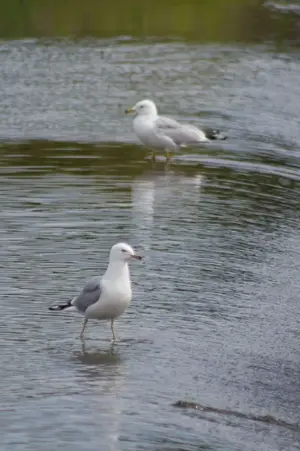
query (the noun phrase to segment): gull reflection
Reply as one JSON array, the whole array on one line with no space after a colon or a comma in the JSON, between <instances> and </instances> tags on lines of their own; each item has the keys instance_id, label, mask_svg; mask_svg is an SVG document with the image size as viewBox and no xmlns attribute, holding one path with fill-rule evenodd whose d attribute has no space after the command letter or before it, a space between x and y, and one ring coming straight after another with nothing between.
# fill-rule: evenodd
<instances>
[{"instance_id":1,"label":"gull reflection","mask_svg":"<svg viewBox=\"0 0 300 451\"><path fill-rule=\"evenodd\" d=\"M126 396L125 392L127 376L124 371L123 360L116 347L110 346L106 351L88 350L84 341L82 344L82 350L74 353L73 360L78 363L77 372L77 381L83 395L83 399L88 401L83 403L84 411L82 415L87 428L94 431L90 439L95 441L95 446L101 439L101 448L110 451L119 451L121 447L120 441L122 416L123 414L123 403ZM80 411L77 416L81 416Z\"/></svg>"}]
</instances>

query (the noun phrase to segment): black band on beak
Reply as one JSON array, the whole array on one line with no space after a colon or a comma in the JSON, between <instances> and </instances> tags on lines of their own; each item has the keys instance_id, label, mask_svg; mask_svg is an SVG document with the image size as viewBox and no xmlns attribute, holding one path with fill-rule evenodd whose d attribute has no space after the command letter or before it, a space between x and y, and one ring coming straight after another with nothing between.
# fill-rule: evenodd
<instances>
[{"instance_id":1,"label":"black band on beak","mask_svg":"<svg viewBox=\"0 0 300 451\"><path fill-rule=\"evenodd\" d=\"M132 258L139 260L142 260L142 256L141 256L134 254L133 256L132 254Z\"/></svg>"}]
</instances>

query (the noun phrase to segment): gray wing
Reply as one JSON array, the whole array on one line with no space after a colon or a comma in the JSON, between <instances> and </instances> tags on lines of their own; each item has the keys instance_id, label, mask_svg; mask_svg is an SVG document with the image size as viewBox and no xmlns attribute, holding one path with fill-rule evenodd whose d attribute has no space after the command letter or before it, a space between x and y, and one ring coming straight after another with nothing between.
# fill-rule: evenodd
<instances>
[{"instance_id":1,"label":"gray wing","mask_svg":"<svg viewBox=\"0 0 300 451\"><path fill-rule=\"evenodd\" d=\"M182 125L178 122L177 121L166 116L158 116L155 123L156 127L160 130L169 129L176 129L181 127Z\"/></svg>"},{"instance_id":2,"label":"gray wing","mask_svg":"<svg viewBox=\"0 0 300 451\"><path fill-rule=\"evenodd\" d=\"M87 282L80 294L72 300L72 305L74 305L80 312L84 313L87 308L98 301L100 298L102 290L101 285L101 281L100 277L95 277Z\"/></svg>"},{"instance_id":3,"label":"gray wing","mask_svg":"<svg viewBox=\"0 0 300 451\"><path fill-rule=\"evenodd\" d=\"M198 143L202 141L208 141L208 140L204 133L196 127L192 125L187 125L181 124L174 120L165 116L159 116L155 123L157 133L165 135L172 139L177 145L185 145Z\"/></svg>"}]
</instances>

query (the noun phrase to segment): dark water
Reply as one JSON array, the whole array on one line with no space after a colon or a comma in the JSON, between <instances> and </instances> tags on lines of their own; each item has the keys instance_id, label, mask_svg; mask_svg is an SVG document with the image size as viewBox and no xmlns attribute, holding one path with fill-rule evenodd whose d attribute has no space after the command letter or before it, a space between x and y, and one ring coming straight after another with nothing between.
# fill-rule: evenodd
<instances>
[{"instance_id":1,"label":"dark water","mask_svg":"<svg viewBox=\"0 0 300 451\"><path fill-rule=\"evenodd\" d=\"M173 450L275 451L300 449L299 295L300 291L300 153L300 114L299 53L294 45L279 49L272 44L246 45L187 44L180 42L87 39L78 41L3 41L0 46L0 140L0 201L1 207L0 246L0 334L1 450ZM77 292L86 279L105 270L110 245L124 239L145 255L144 263L131 265L134 294L132 305L116 325L122 343L111 349L109 324L96 322L89 325L85 349L78 338L82 318L49 313L46 307ZM131 121L122 111L143 97L153 97L163 113L194 124L219 128L229 136L227 141L214 142L200 150L187 150L176 156L168 169L161 155L154 169L145 158L148 152L136 144ZM175 406L179 399L199 403L203 408Z\"/></svg>"}]
</instances>

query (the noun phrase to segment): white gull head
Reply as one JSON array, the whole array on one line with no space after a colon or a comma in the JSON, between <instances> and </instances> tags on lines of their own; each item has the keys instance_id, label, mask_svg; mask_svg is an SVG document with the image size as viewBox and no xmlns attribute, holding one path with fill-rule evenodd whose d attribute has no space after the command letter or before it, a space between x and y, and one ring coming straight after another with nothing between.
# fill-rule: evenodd
<instances>
[{"instance_id":1,"label":"white gull head","mask_svg":"<svg viewBox=\"0 0 300 451\"><path fill-rule=\"evenodd\" d=\"M125 243L118 243L113 246L112 246L109 257L109 261L110 263L115 262L125 262L129 261L133 259L141 260L143 258L141 256L137 255L131 246Z\"/></svg>"},{"instance_id":2,"label":"white gull head","mask_svg":"<svg viewBox=\"0 0 300 451\"><path fill-rule=\"evenodd\" d=\"M140 101L136 103L133 107L126 110L126 113L130 113L132 112L136 114L138 116L147 116L156 117L157 115L157 109L155 103L150 100L146 99Z\"/></svg>"}]
</instances>

